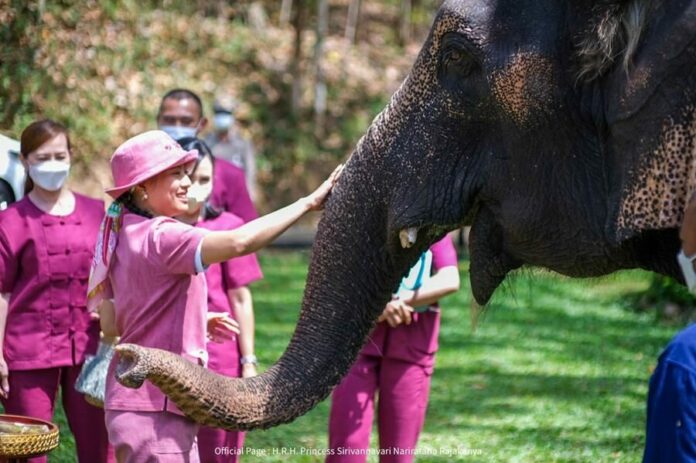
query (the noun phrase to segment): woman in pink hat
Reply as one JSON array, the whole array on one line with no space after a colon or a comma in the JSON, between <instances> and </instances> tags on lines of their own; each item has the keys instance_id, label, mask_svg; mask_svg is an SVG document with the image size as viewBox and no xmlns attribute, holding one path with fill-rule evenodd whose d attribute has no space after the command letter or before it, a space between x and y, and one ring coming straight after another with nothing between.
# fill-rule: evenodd
<instances>
[{"instance_id":1,"label":"woman in pink hat","mask_svg":"<svg viewBox=\"0 0 696 463\"><path fill-rule=\"evenodd\" d=\"M207 324L207 299L205 278L202 273L210 265L253 252L268 244L307 212L320 209L340 173L340 167L313 193L280 210L232 230L212 231L182 223L171 218L187 213L188 207L189 173L198 156L196 151L185 151L163 131L150 131L131 138L115 150L111 163L115 186L106 192L116 199L107 213L97 245L89 285L89 307L96 307L104 297L114 297L116 328L123 342L169 350L203 366L207 363L206 332L220 338L229 337L236 328L227 318L215 317ZM148 383L137 389L125 388L116 382L113 375L114 361L107 377L105 408L109 440L115 446L117 459L122 462L164 461L199 462L196 442L197 425L188 419L155 387Z\"/></svg>"},{"instance_id":2,"label":"woman in pink hat","mask_svg":"<svg viewBox=\"0 0 696 463\"><path fill-rule=\"evenodd\" d=\"M0 357L0 394L6 413L52 420L57 393L60 386L63 406L75 439L79 461L89 463L106 461L108 444L103 411L89 404L73 387L87 354L95 354L99 339L99 323L86 309L87 280L99 226L104 214L104 202L74 193L64 186L72 159L67 128L51 120L42 120L30 124L21 134L21 160L28 173L25 197L0 213ZM29 460L33 462L46 462L46 457Z\"/></svg>"},{"instance_id":3,"label":"woman in pink hat","mask_svg":"<svg viewBox=\"0 0 696 463\"><path fill-rule=\"evenodd\" d=\"M208 307L209 315L230 317L239 323L239 334L230 340L222 342L208 342L206 347L208 352L208 369L217 373L232 377L250 377L256 375L256 358L254 350L254 317L252 297L248 285L253 282L260 280L263 276L254 253L209 266L205 274L208 290ZM210 230L232 230L244 224L243 219L231 213L220 210L211 205L209 201L215 185L215 173L218 165L205 141L193 137L176 140L186 150L198 150L198 158L190 175L192 186L188 189L189 212L177 218L183 222ZM202 463L237 463L242 452L245 433L240 431L228 431L202 426L197 435L199 455ZM220 455L219 448L235 449L232 455Z\"/></svg>"}]
</instances>

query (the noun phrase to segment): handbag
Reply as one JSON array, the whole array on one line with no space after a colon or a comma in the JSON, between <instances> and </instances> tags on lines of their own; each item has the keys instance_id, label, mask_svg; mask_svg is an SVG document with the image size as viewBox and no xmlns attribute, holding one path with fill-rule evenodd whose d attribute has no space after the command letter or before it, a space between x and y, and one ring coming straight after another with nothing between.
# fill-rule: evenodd
<instances>
[{"instance_id":1,"label":"handbag","mask_svg":"<svg viewBox=\"0 0 696 463\"><path fill-rule=\"evenodd\" d=\"M96 355L87 355L80 373L75 384L75 389L84 395L87 402L103 409L105 396L106 378L110 362L114 354L114 349L113 344L100 341Z\"/></svg>"}]
</instances>

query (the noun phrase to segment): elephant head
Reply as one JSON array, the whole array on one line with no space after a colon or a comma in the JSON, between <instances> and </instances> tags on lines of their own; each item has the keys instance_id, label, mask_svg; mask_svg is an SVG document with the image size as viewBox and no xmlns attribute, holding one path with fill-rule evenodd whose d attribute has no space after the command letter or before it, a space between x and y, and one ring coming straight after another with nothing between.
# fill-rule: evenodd
<instances>
[{"instance_id":1,"label":"elephant head","mask_svg":"<svg viewBox=\"0 0 696 463\"><path fill-rule=\"evenodd\" d=\"M409 75L361 139L330 199L318 230L299 322L287 351L265 374L248 380L223 379L165 353L131 346L121 346L120 381L136 386L147 378L164 390L188 415L203 423L229 428L266 427L295 419L325 397L348 369L399 279L423 250L449 230L471 223L471 284L476 301L485 304L509 271L523 265L541 266L574 277L602 275L624 268L644 268L679 278L675 257L679 244L676 230L681 221L685 202L696 186L695 140L696 132L696 0L447 0L439 10L430 33Z\"/></svg>"}]
</instances>

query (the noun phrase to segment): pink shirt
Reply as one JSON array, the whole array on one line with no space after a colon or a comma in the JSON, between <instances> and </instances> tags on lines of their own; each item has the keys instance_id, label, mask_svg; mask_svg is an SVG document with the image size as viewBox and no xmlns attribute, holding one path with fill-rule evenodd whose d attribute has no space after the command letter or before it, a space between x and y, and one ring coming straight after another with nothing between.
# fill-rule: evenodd
<instances>
[{"instance_id":1,"label":"pink shirt","mask_svg":"<svg viewBox=\"0 0 696 463\"><path fill-rule=\"evenodd\" d=\"M195 273L195 253L207 231L187 225L170 218L160 217L149 219L130 213L125 213L110 271L110 282L115 304L116 325L123 343L130 343L167 350L202 365L206 363L206 328L207 296L205 276ZM113 375L116 359L111 364L106 387L106 410L155 411L167 410L180 413L155 386L147 382L139 389L126 388L117 383Z\"/></svg>"},{"instance_id":2,"label":"pink shirt","mask_svg":"<svg viewBox=\"0 0 696 463\"><path fill-rule=\"evenodd\" d=\"M208 311L213 312L222 312L229 313L234 319L234 313L227 294L228 290L243 287L264 277L255 254L251 254L234 258L220 264L212 264L205 273L208 289ZM208 342L207 347L209 357L208 368L213 371L230 375L235 375L239 370L239 353L238 342L236 338L222 343ZM219 217L199 222L197 226L210 230L233 230L244 223L243 219L224 211Z\"/></svg>"},{"instance_id":3,"label":"pink shirt","mask_svg":"<svg viewBox=\"0 0 696 463\"><path fill-rule=\"evenodd\" d=\"M74 212L65 216L53 216L36 207L27 196L0 213L0 293L10 293L8 312L3 351L10 370L23 370L40 369L81 364L86 353L96 353L99 336L99 323L90 319L86 309L87 280L100 223L104 214L104 202L74 193L76 202Z\"/></svg>"},{"instance_id":4,"label":"pink shirt","mask_svg":"<svg viewBox=\"0 0 696 463\"><path fill-rule=\"evenodd\" d=\"M222 159L215 159L213 190L211 197L211 203L216 206L239 217L245 222L255 219L259 216L248 193L244 171L230 162Z\"/></svg>"},{"instance_id":5,"label":"pink shirt","mask_svg":"<svg viewBox=\"0 0 696 463\"><path fill-rule=\"evenodd\" d=\"M433 353L437 351L440 321L440 311L436 302L428 312L413 313L413 322L409 325L402 325L392 328L385 322L378 323L362 351L363 355L381 356L419 364L428 369L433 369ZM450 236L446 236L431 246L432 258L432 269L436 271L445 267L458 265L456 252Z\"/></svg>"}]
</instances>

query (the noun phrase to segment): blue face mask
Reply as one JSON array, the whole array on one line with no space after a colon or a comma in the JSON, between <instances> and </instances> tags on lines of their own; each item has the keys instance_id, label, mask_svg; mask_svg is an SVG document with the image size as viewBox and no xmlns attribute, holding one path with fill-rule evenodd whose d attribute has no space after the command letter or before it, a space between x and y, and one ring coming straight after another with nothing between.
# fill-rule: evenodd
<instances>
[{"instance_id":1,"label":"blue face mask","mask_svg":"<svg viewBox=\"0 0 696 463\"><path fill-rule=\"evenodd\" d=\"M165 132L169 135L175 140L179 140L186 137L196 137L197 131L197 127L173 126L161 126L159 129Z\"/></svg>"},{"instance_id":2,"label":"blue face mask","mask_svg":"<svg viewBox=\"0 0 696 463\"><path fill-rule=\"evenodd\" d=\"M228 113L216 113L213 120L214 126L216 130L221 131L227 130L231 127L234 122L234 116Z\"/></svg>"}]
</instances>

